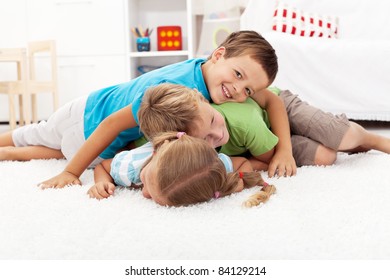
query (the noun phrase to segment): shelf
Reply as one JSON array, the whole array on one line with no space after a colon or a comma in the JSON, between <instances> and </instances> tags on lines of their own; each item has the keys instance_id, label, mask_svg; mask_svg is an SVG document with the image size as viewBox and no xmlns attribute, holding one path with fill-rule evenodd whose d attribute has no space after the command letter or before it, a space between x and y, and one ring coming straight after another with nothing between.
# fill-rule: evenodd
<instances>
[{"instance_id":1,"label":"shelf","mask_svg":"<svg viewBox=\"0 0 390 280\"><path fill-rule=\"evenodd\" d=\"M137 69L139 65L150 65L157 66L166 65L189 59L194 57L193 42L193 23L194 19L192 11L193 0L167 0L163 1L155 0L125 0L126 5L125 9L126 13L127 39L127 51L129 78L131 79L140 75ZM182 50L178 51L174 50L170 51L157 51L157 45L158 41L157 34L157 26L181 26L182 34ZM150 39L150 49L153 51L141 52L137 51L135 38L130 29L135 26L148 27L154 30Z\"/></svg>"},{"instance_id":2,"label":"shelf","mask_svg":"<svg viewBox=\"0 0 390 280\"><path fill-rule=\"evenodd\" d=\"M188 56L189 54L189 52L185 50L183 51L154 51L136 52L130 52L130 57L159 57L178 56Z\"/></svg>"}]
</instances>

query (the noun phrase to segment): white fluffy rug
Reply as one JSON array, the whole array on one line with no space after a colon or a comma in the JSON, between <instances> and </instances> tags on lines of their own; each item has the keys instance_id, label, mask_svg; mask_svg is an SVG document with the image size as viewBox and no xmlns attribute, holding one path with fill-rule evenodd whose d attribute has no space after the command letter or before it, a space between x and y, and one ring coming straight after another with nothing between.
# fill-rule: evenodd
<instances>
[{"instance_id":1,"label":"white fluffy rug","mask_svg":"<svg viewBox=\"0 0 390 280\"><path fill-rule=\"evenodd\" d=\"M340 154L336 164L330 167L309 167L299 168L297 177L268 179L269 183L274 183L278 192L263 206L250 209L241 209L241 203L257 189L246 190L241 193L199 205L183 208L168 208L159 206L143 197L139 191L129 190L117 191L115 196L102 201L89 199L86 192L93 182L92 170L85 172L82 177L83 186L73 186L58 190L40 190L35 184L60 172L67 163L63 160L37 160L29 162L0 162L0 259L147 259L151 260L200 259L279 259L283 260L304 259L390 259L390 156L376 152L364 154L350 155Z\"/></svg>"}]
</instances>

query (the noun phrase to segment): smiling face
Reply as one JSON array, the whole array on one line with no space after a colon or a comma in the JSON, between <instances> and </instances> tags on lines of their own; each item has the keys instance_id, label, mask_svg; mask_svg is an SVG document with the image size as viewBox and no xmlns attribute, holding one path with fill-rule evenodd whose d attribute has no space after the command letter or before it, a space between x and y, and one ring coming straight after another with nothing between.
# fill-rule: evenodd
<instances>
[{"instance_id":1,"label":"smiling face","mask_svg":"<svg viewBox=\"0 0 390 280\"><path fill-rule=\"evenodd\" d=\"M243 102L250 96L259 91L269 86L269 78L261 65L251 58L249 54L226 59L224 58L225 48L221 47L214 51L211 57L202 67L203 75L211 97L214 103L219 104L227 102Z\"/></svg>"}]
</instances>

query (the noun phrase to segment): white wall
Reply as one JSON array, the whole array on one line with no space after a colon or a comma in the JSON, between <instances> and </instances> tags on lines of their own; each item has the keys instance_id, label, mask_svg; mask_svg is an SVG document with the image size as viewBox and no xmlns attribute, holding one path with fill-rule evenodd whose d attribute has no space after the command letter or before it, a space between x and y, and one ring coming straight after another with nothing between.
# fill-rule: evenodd
<instances>
[{"instance_id":1,"label":"white wall","mask_svg":"<svg viewBox=\"0 0 390 280\"><path fill-rule=\"evenodd\" d=\"M96 89L126 81L128 76L127 65L126 39L125 0L36 0L32 1L26 0L0 0L0 48L25 47L28 41L51 39L55 39L57 44L58 62L59 95L60 106L79 96L87 94ZM38 119L46 119L53 112L51 97L41 94L38 98ZM16 79L15 65L6 63L0 63L0 80ZM6 95L0 94L0 121L8 121L8 99Z\"/></svg>"}]
</instances>

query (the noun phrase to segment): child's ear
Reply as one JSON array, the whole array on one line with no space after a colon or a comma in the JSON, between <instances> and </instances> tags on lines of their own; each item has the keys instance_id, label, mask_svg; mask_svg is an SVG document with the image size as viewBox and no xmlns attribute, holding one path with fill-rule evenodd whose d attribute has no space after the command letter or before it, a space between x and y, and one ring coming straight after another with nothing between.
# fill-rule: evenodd
<instances>
[{"instance_id":1,"label":"child's ear","mask_svg":"<svg viewBox=\"0 0 390 280\"><path fill-rule=\"evenodd\" d=\"M214 63L215 62L224 56L226 50L225 47L220 47L216 49L215 49L213 53L212 54L211 59Z\"/></svg>"}]
</instances>

